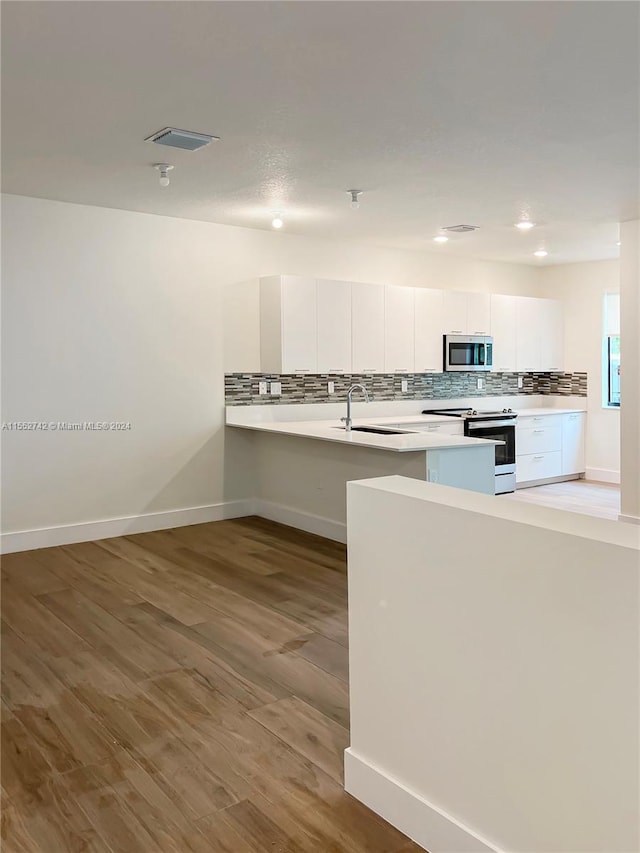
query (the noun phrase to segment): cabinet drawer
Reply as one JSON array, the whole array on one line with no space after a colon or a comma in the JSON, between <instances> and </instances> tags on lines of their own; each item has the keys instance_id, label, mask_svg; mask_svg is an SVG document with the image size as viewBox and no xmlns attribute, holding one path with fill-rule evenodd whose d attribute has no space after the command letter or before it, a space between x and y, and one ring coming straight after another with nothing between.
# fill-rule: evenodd
<instances>
[{"instance_id":1,"label":"cabinet drawer","mask_svg":"<svg viewBox=\"0 0 640 853\"><path fill-rule=\"evenodd\" d=\"M445 434L464 435L464 427L462 423L450 422L439 423L437 422L432 423L420 421L421 422L402 422L391 424L385 424L383 425L391 428L404 429L419 432L430 433L435 432Z\"/></svg>"},{"instance_id":2,"label":"cabinet drawer","mask_svg":"<svg viewBox=\"0 0 640 853\"><path fill-rule=\"evenodd\" d=\"M517 430L544 427L560 427L561 423L559 419L560 415L545 415L529 416L521 414L518 417L516 426Z\"/></svg>"},{"instance_id":3,"label":"cabinet drawer","mask_svg":"<svg viewBox=\"0 0 640 853\"><path fill-rule=\"evenodd\" d=\"M560 476L562 468L562 454L559 450L555 452L521 455L516 456L516 479L517 483L521 483Z\"/></svg>"},{"instance_id":4,"label":"cabinet drawer","mask_svg":"<svg viewBox=\"0 0 640 853\"><path fill-rule=\"evenodd\" d=\"M517 455L523 455L535 453L544 453L562 450L562 434L561 425L549 427L544 426L521 429L517 431L516 438L516 451Z\"/></svg>"},{"instance_id":5,"label":"cabinet drawer","mask_svg":"<svg viewBox=\"0 0 640 853\"><path fill-rule=\"evenodd\" d=\"M440 424L436 423L424 423L419 426L413 427L419 431L428 433L437 432L445 434L449 434L464 435L464 428L463 424L451 423L444 423Z\"/></svg>"}]
</instances>

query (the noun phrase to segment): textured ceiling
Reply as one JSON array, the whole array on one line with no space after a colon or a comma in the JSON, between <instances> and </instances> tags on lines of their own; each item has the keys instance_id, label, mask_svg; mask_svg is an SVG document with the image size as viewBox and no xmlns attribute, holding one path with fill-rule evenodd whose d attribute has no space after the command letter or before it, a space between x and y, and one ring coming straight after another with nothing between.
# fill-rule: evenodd
<instances>
[{"instance_id":1,"label":"textured ceiling","mask_svg":"<svg viewBox=\"0 0 640 853\"><path fill-rule=\"evenodd\" d=\"M5 192L268 229L272 210L283 210L287 232L501 260L538 263L531 253L543 243L549 254L543 263L616 257L617 221L639 217L639 100L638 40L640 4L624 2L2 2L2 178ZM154 146L143 138L167 125L215 134L222 139L195 153ZM461 223L479 225L481 230L436 247L431 240L441 227ZM169 189L161 190L151 163L166 159L175 165ZM511 224L524 212L540 225L525 235ZM345 190L363 189L361 209L351 210Z\"/></svg>"}]
</instances>

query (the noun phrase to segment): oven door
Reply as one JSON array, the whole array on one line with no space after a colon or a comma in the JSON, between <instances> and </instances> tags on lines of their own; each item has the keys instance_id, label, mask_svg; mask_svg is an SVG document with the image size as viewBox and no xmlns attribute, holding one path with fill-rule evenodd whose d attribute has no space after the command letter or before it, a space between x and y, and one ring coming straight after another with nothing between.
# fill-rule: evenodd
<instances>
[{"instance_id":1,"label":"oven door","mask_svg":"<svg viewBox=\"0 0 640 853\"><path fill-rule=\"evenodd\" d=\"M515 438L515 419L498 419L491 421L465 421L465 433L471 437L501 441L505 444L495 445L495 453L496 475L515 472L516 457Z\"/></svg>"}]
</instances>

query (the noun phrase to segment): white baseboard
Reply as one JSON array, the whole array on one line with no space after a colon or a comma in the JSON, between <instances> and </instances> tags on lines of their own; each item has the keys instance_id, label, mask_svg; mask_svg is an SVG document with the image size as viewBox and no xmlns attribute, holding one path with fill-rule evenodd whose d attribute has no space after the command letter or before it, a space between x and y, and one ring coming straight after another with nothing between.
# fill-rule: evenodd
<instances>
[{"instance_id":1,"label":"white baseboard","mask_svg":"<svg viewBox=\"0 0 640 853\"><path fill-rule=\"evenodd\" d=\"M620 514L618 517L618 520L628 523L632 523L640 526L640 517L631 515Z\"/></svg>"},{"instance_id":2,"label":"white baseboard","mask_svg":"<svg viewBox=\"0 0 640 853\"><path fill-rule=\"evenodd\" d=\"M620 484L620 472L615 470L592 468L587 468L585 474L585 479L587 480L605 483Z\"/></svg>"},{"instance_id":3,"label":"white baseboard","mask_svg":"<svg viewBox=\"0 0 640 853\"><path fill-rule=\"evenodd\" d=\"M337 542L346 543L346 524L321 516L308 513L283 505L257 498L254 502L254 513L258 516L312 533Z\"/></svg>"},{"instance_id":4,"label":"white baseboard","mask_svg":"<svg viewBox=\"0 0 640 853\"><path fill-rule=\"evenodd\" d=\"M500 848L485 839L393 778L355 754L348 748L345 752L345 790L406 835L430 853L500 853Z\"/></svg>"},{"instance_id":5,"label":"white baseboard","mask_svg":"<svg viewBox=\"0 0 640 853\"><path fill-rule=\"evenodd\" d=\"M146 513L136 516L117 518L37 529L4 533L0 537L0 553L9 553L89 541L215 521L252 515L255 511L254 500L247 499L161 512Z\"/></svg>"}]
</instances>

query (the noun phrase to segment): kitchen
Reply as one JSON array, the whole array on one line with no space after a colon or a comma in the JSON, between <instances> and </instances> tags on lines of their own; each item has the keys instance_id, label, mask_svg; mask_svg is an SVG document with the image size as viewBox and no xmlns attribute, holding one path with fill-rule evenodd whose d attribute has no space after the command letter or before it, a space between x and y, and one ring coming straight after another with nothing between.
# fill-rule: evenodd
<instances>
[{"instance_id":1,"label":"kitchen","mask_svg":"<svg viewBox=\"0 0 640 853\"><path fill-rule=\"evenodd\" d=\"M318 533L345 536L345 482L363 466L372 477L379 463L359 461L351 468L348 451L322 445L313 455L341 453L334 481L328 484L326 467L311 471L306 445L289 441L290 460L283 434L380 449L424 452L433 438L433 450L443 447L443 436L457 435L458 448L483 438L496 441L494 480L475 483L463 479L473 453L459 454L461 470L444 475L434 454L431 464L416 460L418 478L500 494L585 478L587 373L564 373L563 303L552 299L347 282L291 276L279 276L243 283L244 299L228 303L225 325L235 330L234 345L242 333L242 352L253 352L253 371L243 357L244 371L234 370L233 353L225 359L226 425L254 430L259 478L256 495L268 517ZM347 398L348 412L356 413L350 435L341 428ZM401 435L372 435L374 429L398 431ZM384 471L399 473L401 469L386 459ZM270 463L278 445L278 466Z\"/></svg>"},{"instance_id":2,"label":"kitchen","mask_svg":"<svg viewBox=\"0 0 640 853\"><path fill-rule=\"evenodd\" d=\"M626 853L640 848L637 762L640 505L640 273L638 3L306 2L2 3L2 728L3 848L9 852L244 853L506 853Z\"/></svg>"}]
</instances>

